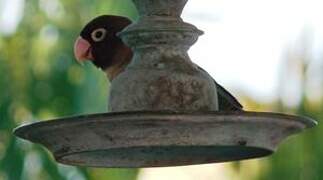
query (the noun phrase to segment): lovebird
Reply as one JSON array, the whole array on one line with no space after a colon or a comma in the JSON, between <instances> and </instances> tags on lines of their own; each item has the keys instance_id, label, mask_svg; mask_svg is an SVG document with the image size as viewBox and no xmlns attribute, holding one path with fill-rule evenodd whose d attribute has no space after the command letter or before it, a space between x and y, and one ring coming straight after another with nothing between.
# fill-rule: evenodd
<instances>
[{"instance_id":1,"label":"lovebird","mask_svg":"<svg viewBox=\"0 0 323 180\"><path fill-rule=\"evenodd\" d=\"M132 49L127 46L121 39L117 34L123 30L126 27L132 23L132 21L126 17L111 15L102 15L95 18L85 25L81 31L79 36L76 40L74 46L74 52L75 58L79 63L83 63L85 61L90 61L98 68L104 71L110 81L111 81L123 71L131 61L133 54ZM236 98L214 80L216 86L218 98L219 107L219 111L242 111L243 107ZM201 70L206 71L199 67Z\"/></svg>"}]
</instances>

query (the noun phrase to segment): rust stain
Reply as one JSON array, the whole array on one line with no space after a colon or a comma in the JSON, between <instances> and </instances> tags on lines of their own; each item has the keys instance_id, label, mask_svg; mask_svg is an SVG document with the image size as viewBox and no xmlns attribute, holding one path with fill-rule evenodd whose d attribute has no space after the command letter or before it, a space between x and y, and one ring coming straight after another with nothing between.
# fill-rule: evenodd
<instances>
[{"instance_id":1,"label":"rust stain","mask_svg":"<svg viewBox=\"0 0 323 180\"><path fill-rule=\"evenodd\" d=\"M69 152L70 151L70 147L65 146L55 152L55 154L64 154Z\"/></svg>"},{"instance_id":2,"label":"rust stain","mask_svg":"<svg viewBox=\"0 0 323 180\"><path fill-rule=\"evenodd\" d=\"M152 101L151 100L153 109L154 108L158 108L170 106L174 106L180 109L184 109L186 107L191 104L191 105L200 100L200 93L203 86L202 84L196 81L189 80L183 81L178 80L174 80L165 76L162 77L160 77L150 85L150 87L148 90L147 94Z\"/></svg>"}]
</instances>

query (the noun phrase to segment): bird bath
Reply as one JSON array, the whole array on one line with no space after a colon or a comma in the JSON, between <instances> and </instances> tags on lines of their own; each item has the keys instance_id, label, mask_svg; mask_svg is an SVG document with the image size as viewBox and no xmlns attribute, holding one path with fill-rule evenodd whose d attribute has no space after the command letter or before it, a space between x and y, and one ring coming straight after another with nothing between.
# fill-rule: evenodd
<instances>
[{"instance_id":1,"label":"bird bath","mask_svg":"<svg viewBox=\"0 0 323 180\"><path fill-rule=\"evenodd\" d=\"M192 25L185 22L179 17L187 0L133 0L138 9L140 15L139 20L126 28L120 35L124 41L132 48L135 54L132 62L127 69L112 81L109 105L109 113L97 114L63 118L44 122L39 122L19 127L14 132L17 136L43 145L51 151L57 161L66 164L83 166L104 167L153 167L187 165L230 161L247 159L266 156L272 154L282 140L289 136L316 125L315 121L309 118L275 113L237 111L233 112L219 112L217 91L212 78L206 73L197 68L190 60L187 51L197 40L202 32Z\"/></svg>"}]
</instances>

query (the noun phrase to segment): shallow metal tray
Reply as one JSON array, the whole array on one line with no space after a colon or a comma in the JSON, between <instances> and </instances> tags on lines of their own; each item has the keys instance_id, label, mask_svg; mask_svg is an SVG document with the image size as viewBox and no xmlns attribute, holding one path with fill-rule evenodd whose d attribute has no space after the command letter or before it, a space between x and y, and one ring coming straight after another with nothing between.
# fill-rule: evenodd
<instances>
[{"instance_id":1,"label":"shallow metal tray","mask_svg":"<svg viewBox=\"0 0 323 180\"><path fill-rule=\"evenodd\" d=\"M43 145L51 151L57 161L66 164L83 166L104 167L146 167L173 166L197 164L232 161L267 156L274 152L280 142L288 136L297 133L306 128L313 127L317 123L309 118L275 113L255 112L203 112L199 113L159 112L123 112L121 113L108 113L71 117L34 123L16 128L14 132L17 136Z\"/></svg>"}]
</instances>

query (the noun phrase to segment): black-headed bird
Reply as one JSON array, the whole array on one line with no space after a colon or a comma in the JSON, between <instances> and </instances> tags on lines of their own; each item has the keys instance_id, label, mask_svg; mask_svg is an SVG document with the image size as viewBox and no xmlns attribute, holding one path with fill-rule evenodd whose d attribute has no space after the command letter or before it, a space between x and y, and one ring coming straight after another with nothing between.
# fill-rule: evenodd
<instances>
[{"instance_id":1,"label":"black-headed bird","mask_svg":"<svg viewBox=\"0 0 323 180\"><path fill-rule=\"evenodd\" d=\"M128 18L119 16L107 15L103 15L94 19L87 24L81 31L80 35L75 42L74 49L74 54L77 61L82 63L84 61L88 60L92 62L95 66L103 70L106 74L109 80L111 81L127 67L131 60L133 55L132 50L116 35L120 32L126 27L132 23ZM214 81L215 82L218 95L219 107L219 111L241 111L243 107L242 106L233 95L232 95L220 85ZM204 71L200 66L199 68Z\"/></svg>"}]
</instances>

